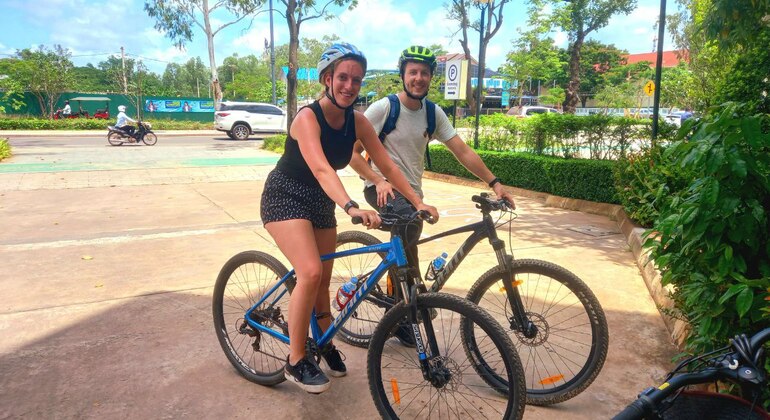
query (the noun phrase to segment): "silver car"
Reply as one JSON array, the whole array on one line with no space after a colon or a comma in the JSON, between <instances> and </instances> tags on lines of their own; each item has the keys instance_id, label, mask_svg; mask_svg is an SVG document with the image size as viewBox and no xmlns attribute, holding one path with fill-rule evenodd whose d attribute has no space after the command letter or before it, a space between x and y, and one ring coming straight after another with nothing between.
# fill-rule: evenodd
<instances>
[{"instance_id":1,"label":"silver car","mask_svg":"<svg viewBox=\"0 0 770 420\"><path fill-rule=\"evenodd\" d=\"M247 139L251 134L258 133L275 133L286 132L286 112L280 108L271 104L264 103L244 102L234 102L227 101L220 103L219 109L215 113L215 129L224 132L232 139L243 140Z\"/></svg>"}]
</instances>

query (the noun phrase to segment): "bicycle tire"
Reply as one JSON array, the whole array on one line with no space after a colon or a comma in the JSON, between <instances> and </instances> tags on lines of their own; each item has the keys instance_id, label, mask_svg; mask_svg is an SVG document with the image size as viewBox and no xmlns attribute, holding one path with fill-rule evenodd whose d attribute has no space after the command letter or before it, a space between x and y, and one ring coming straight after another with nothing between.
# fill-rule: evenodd
<instances>
[{"instance_id":1,"label":"bicycle tire","mask_svg":"<svg viewBox=\"0 0 770 420\"><path fill-rule=\"evenodd\" d=\"M372 298L382 301L392 301L378 283L371 291L337 333L336 337L346 343L357 347L368 348L374 330L388 308L373 302ZM329 290L333 295L343 283L347 282L354 276L361 279L363 275L372 271L385 257L384 253L369 253L357 255L335 258ZM335 252L379 244L380 240L372 235L361 231L345 231L337 235ZM339 313L331 306L332 314L336 317Z\"/></svg>"},{"instance_id":2,"label":"bicycle tire","mask_svg":"<svg viewBox=\"0 0 770 420\"><path fill-rule=\"evenodd\" d=\"M284 368L290 345L265 333L257 332L253 329L244 325L244 317L247 310L255 303L288 272L284 265L272 256L260 251L246 251L233 256L223 267L218 275L214 290L212 307L214 326L218 340L229 361L241 375L250 381L263 385L271 386L285 381ZM288 314L289 293L293 290L296 280L290 277L284 284L289 290L274 306L280 309L279 314ZM277 324L262 323L266 326L278 329ZM265 309L270 305L264 304L259 309Z\"/></svg>"},{"instance_id":3,"label":"bicycle tire","mask_svg":"<svg viewBox=\"0 0 770 420\"><path fill-rule=\"evenodd\" d=\"M122 136L118 133L114 132L109 132L107 138L109 144L113 146L119 146L123 144Z\"/></svg>"},{"instance_id":4,"label":"bicycle tire","mask_svg":"<svg viewBox=\"0 0 770 420\"><path fill-rule=\"evenodd\" d=\"M142 140L145 144L151 146L156 144L157 142L157 137L154 133L150 132L148 132L143 136Z\"/></svg>"},{"instance_id":5,"label":"bicycle tire","mask_svg":"<svg viewBox=\"0 0 770 420\"><path fill-rule=\"evenodd\" d=\"M396 339L389 340L393 331L407 319L410 308L401 301L386 313L374 332L367 357L367 371L371 393L376 407L383 418L446 418L491 418L520 419L523 415L526 400L522 366L513 344L501 326L488 314L463 298L443 293L425 293L416 297L415 304L420 313L436 312L435 318L431 316L435 336L441 355L429 355L427 360L447 367L446 372L448 376L444 384L433 384L425 379L420 368L417 350L403 347ZM456 360L469 355L467 351L460 351L457 346L465 348L468 344L459 335L460 326L454 323L464 323L473 326L474 335L479 341L488 343L486 356L496 353L508 384L515 384L502 390L491 389L488 382L477 377L477 371L467 368L474 363L468 360ZM425 339L426 352L430 353L425 323L419 320L417 325Z\"/></svg>"},{"instance_id":6,"label":"bicycle tire","mask_svg":"<svg viewBox=\"0 0 770 420\"><path fill-rule=\"evenodd\" d=\"M524 259L511 262L516 281L523 282L517 286L525 309L531 319L538 327L538 334L530 339L512 328L511 310L502 281L505 274L504 268L500 266L490 269L477 280L468 292L467 298L489 312L508 332L515 345L524 366L527 390L527 403L533 405L550 405L568 400L583 392L595 379L601 371L608 351L609 335L605 315L596 297L587 285L573 273L557 265L542 260Z\"/></svg>"}]
</instances>

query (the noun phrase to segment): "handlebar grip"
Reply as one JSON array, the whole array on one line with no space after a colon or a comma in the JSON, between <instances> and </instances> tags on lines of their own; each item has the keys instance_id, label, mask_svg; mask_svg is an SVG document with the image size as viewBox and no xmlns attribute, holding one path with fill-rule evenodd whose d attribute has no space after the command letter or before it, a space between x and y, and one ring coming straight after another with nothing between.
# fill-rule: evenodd
<instances>
[{"instance_id":1,"label":"handlebar grip","mask_svg":"<svg viewBox=\"0 0 770 420\"><path fill-rule=\"evenodd\" d=\"M363 219L359 216L354 216L356 217L352 217L352 222L354 225L361 224L363 223Z\"/></svg>"},{"instance_id":2,"label":"handlebar grip","mask_svg":"<svg viewBox=\"0 0 770 420\"><path fill-rule=\"evenodd\" d=\"M630 404L622 411L612 418L612 420L642 420L646 414L646 405L641 399L637 399Z\"/></svg>"}]
</instances>

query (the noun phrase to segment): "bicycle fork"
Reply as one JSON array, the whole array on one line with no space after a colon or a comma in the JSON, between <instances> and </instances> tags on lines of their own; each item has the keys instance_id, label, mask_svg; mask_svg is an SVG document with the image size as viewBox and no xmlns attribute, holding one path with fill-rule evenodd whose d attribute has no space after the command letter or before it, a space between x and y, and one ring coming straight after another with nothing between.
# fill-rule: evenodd
<instances>
[{"instance_id":1,"label":"bicycle fork","mask_svg":"<svg viewBox=\"0 0 770 420\"><path fill-rule=\"evenodd\" d=\"M452 373L440 354L434 330L432 324L432 314L430 308L417 308L416 301L417 295L428 291L420 279L410 286L407 281L401 281L401 291L404 298L404 303L409 309L408 321L415 338L415 343L423 378L437 388L442 388L452 381ZM425 335L420 330L419 325L420 320L424 326ZM401 273L406 275L408 268Z\"/></svg>"},{"instance_id":2,"label":"bicycle fork","mask_svg":"<svg viewBox=\"0 0 770 420\"><path fill-rule=\"evenodd\" d=\"M538 333L538 329L535 323L530 320L521 298L518 287L520 282L514 276L512 264L512 259L505 253L503 240L496 239L491 241L492 246L501 265L504 267L505 273L503 277L503 283L508 301L511 307L512 315L509 319L510 323L510 328L515 331L519 331L525 338L530 339L536 337Z\"/></svg>"}]
</instances>

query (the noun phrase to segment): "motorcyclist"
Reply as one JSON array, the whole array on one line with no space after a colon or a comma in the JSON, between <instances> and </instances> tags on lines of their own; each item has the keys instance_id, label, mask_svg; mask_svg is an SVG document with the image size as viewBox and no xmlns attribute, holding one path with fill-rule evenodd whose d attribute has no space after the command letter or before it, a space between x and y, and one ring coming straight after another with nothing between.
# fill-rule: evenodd
<instances>
[{"instance_id":1,"label":"motorcyclist","mask_svg":"<svg viewBox=\"0 0 770 420\"><path fill-rule=\"evenodd\" d=\"M118 108L117 121L114 127L121 130L133 137L135 129L135 127L127 123L134 122L137 121L127 116L126 111L126 105L119 105Z\"/></svg>"},{"instance_id":2,"label":"motorcyclist","mask_svg":"<svg viewBox=\"0 0 770 420\"><path fill-rule=\"evenodd\" d=\"M64 118L68 118L71 114L71 107L68 100L67 99L64 103L65 105L62 110L61 112Z\"/></svg>"}]
</instances>

